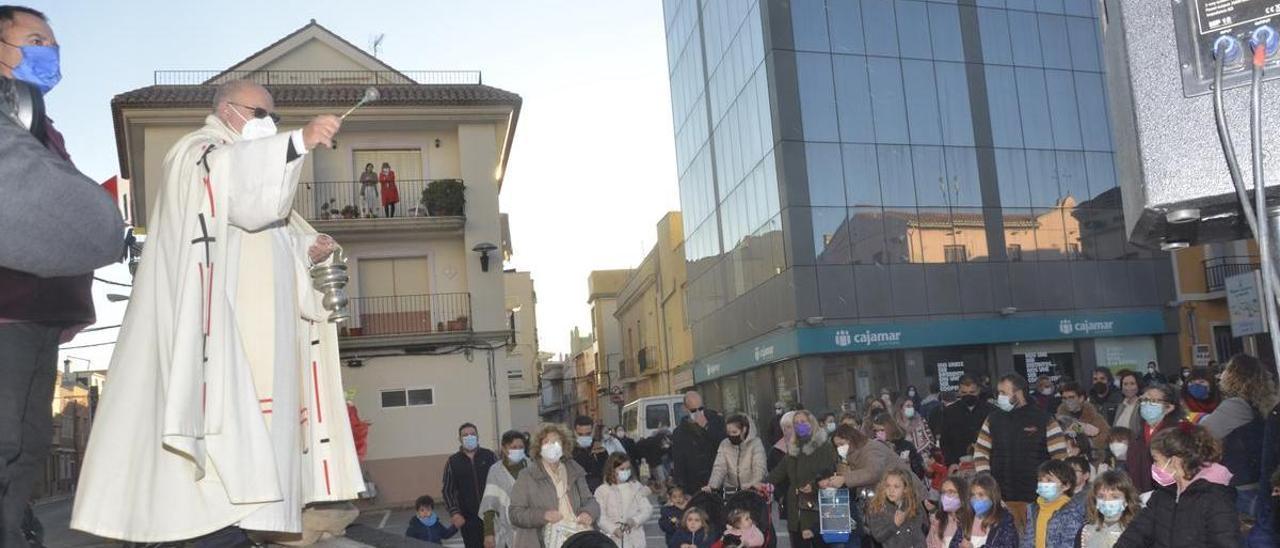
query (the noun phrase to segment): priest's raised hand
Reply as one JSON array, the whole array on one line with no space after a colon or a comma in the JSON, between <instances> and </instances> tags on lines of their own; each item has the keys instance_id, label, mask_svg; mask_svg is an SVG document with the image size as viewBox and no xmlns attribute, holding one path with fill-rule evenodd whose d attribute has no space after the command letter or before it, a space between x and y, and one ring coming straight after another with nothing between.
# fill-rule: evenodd
<instances>
[{"instance_id":1,"label":"priest's raised hand","mask_svg":"<svg viewBox=\"0 0 1280 548\"><path fill-rule=\"evenodd\" d=\"M316 145L330 145L341 124L332 116L318 116L303 128L277 135L273 98L265 88L251 81L233 81L219 87L203 127L181 138L168 153L151 218L148 241L111 364L113 387L102 395L80 478L71 527L105 537L141 543L179 542L228 527L295 535L302 532L302 508L309 503L355 499L364 488L345 407L339 367L336 331L309 280L310 266L328 260L337 243L318 233L292 208L305 157Z\"/></svg>"}]
</instances>

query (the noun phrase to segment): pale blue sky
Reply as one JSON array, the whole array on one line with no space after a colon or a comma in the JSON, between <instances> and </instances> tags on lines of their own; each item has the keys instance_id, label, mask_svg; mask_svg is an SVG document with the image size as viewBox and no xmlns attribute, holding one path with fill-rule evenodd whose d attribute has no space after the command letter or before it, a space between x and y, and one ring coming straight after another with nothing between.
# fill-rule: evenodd
<instances>
[{"instance_id":1,"label":"pale blue sky","mask_svg":"<svg viewBox=\"0 0 1280 548\"><path fill-rule=\"evenodd\" d=\"M376 34L386 33L379 58L402 70L479 69L487 83L522 95L524 103L502 196L502 209L510 214L516 256L508 266L533 272L538 295L540 341L544 351L567 352L569 330L576 324L588 329L586 278L590 270L636 266L655 240L655 225L665 211L679 209L661 2L654 0L267 1L47 0L27 4L48 14L62 47L63 81L47 97L51 116L66 136L72 157L82 171L100 181L118 173L118 166L109 103L112 95L152 84L154 70L226 68L307 23L311 18L364 49ZM108 288L97 286L100 324L118 324L124 306L103 301ZM65 351L105 368L110 347ZM83 334L67 346L112 340L114 330ZM124 268L112 267L99 273L105 278L127 281Z\"/></svg>"}]
</instances>

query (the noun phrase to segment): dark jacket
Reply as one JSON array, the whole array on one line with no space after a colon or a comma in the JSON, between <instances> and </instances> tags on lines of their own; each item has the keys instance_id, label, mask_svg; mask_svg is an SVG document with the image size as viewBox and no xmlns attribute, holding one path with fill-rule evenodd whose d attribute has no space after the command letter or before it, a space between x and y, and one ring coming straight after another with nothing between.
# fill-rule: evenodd
<instances>
[{"instance_id":1,"label":"dark jacket","mask_svg":"<svg viewBox=\"0 0 1280 548\"><path fill-rule=\"evenodd\" d=\"M1009 412L997 412L989 415L987 421L991 439L989 461L990 472L1000 485L1005 500L1011 501L1032 502L1036 499L1037 473L1038 466L1050 458L1047 427L1053 419L1034 405L1024 405ZM975 460L979 470L983 470L983 455L978 455Z\"/></svg>"},{"instance_id":2,"label":"dark jacket","mask_svg":"<svg viewBox=\"0 0 1280 548\"><path fill-rule=\"evenodd\" d=\"M1213 483L1203 479L1198 479L1189 484L1180 497L1176 493L1176 486L1157 489L1151 496L1146 507L1138 514L1115 544L1115 548L1235 548L1241 545L1239 518L1235 506L1235 493L1233 488Z\"/></svg>"},{"instance_id":3,"label":"dark jacket","mask_svg":"<svg viewBox=\"0 0 1280 548\"><path fill-rule=\"evenodd\" d=\"M1124 399L1123 395L1119 389L1113 386L1108 386L1108 391L1105 396L1100 396L1094 393L1090 389L1089 398L1089 402L1093 404L1098 411L1104 416L1109 424L1114 423L1116 413L1120 404Z\"/></svg>"},{"instance_id":4,"label":"dark jacket","mask_svg":"<svg viewBox=\"0 0 1280 548\"><path fill-rule=\"evenodd\" d=\"M411 518L404 536L432 543L441 544L443 540L451 537L458 532L456 528L450 524L447 528L439 518L436 523L429 527L421 522L415 513Z\"/></svg>"},{"instance_id":5,"label":"dark jacket","mask_svg":"<svg viewBox=\"0 0 1280 548\"><path fill-rule=\"evenodd\" d=\"M817 511L802 511L797 502L799 489L807 485L817 489L817 481L833 475L836 469L837 454L833 444L828 443L826 432L820 428L815 428L808 442L800 446L799 437L793 438L786 457L769 473L763 482L777 485L784 482L788 484L785 496L787 511L788 530L793 531L813 530L816 534L819 525ZM880 443L873 440L867 443Z\"/></svg>"},{"instance_id":6,"label":"dark jacket","mask_svg":"<svg viewBox=\"0 0 1280 548\"><path fill-rule=\"evenodd\" d=\"M1126 470L1139 493L1152 490L1155 485L1151 477L1150 471L1152 460L1149 449L1149 443L1144 434L1145 420L1140 427L1133 432L1126 455ZM1152 433L1152 437L1162 429L1176 427L1182 421L1181 417L1176 417L1170 413L1159 425L1157 429Z\"/></svg>"},{"instance_id":7,"label":"dark jacket","mask_svg":"<svg viewBox=\"0 0 1280 548\"><path fill-rule=\"evenodd\" d=\"M590 447L585 449L575 445L572 454L573 460L585 471L587 484L593 493L603 482L603 469L608 457L608 453L604 451L593 453Z\"/></svg>"},{"instance_id":8,"label":"dark jacket","mask_svg":"<svg viewBox=\"0 0 1280 548\"><path fill-rule=\"evenodd\" d=\"M699 548L710 548L713 543L718 540L717 536L709 532L705 526L703 530L693 534L683 527L668 539L667 544L668 548L681 548L682 545L689 544L695 545Z\"/></svg>"},{"instance_id":9,"label":"dark jacket","mask_svg":"<svg viewBox=\"0 0 1280 548\"><path fill-rule=\"evenodd\" d=\"M926 522L926 513L923 507L917 508L915 516L908 518L900 525L896 524L894 520L894 515L897 509L894 505L888 504L881 512L868 511L865 517L865 524L870 535L885 548L915 548L924 547L926 540L925 526Z\"/></svg>"},{"instance_id":10,"label":"dark jacket","mask_svg":"<svg viewBox=\"0 0 1280 548\"><path fill-rule=\"evenodd\" d=\"M693 421L691 417L685 418L673 434L671 451L675 481L689 493L695 492L708 484L719 445L726 437L724 420L717 412L705 409L707 424L705 428Z\"/></svg>"},{"instance_id":11,"label":"dark jacket","mask_svg":"<svg viewBox=\"0 0 1280 548\"><path fill-rule=\"evenodd\" d=\"M683 516L684 510L669 504L661 507L659 523L660 528L666 536L666 540L669 542L675 533L680 529Z\"/></svg>"},{"instance_id":12,"label":"dark jacket","mask_svg":"<svg viewBox=\"0 0 1280 548\"><path fill-rule=\"evenodd\" d=\"M473 458L469 458L462 450L449 457L444 471L442 491L445 506L450 515L459 513L468 519L477 517L490 468L498 461L494 453L488 449L478 448Z\"/></svg>"},{"instance_id":13,"label":"dark jacket","mask_svg":"<svg viewBox=\"0 0 1280 548\"><path fill-rule=\"evenodd\" d=\"M959 463L961 457L968 454L969 448L976 440L982 425L988 416L995 408L990 404L984 401L978 401L972 410L968 408L961 401L939 409L940 416L939 427L933 431L939 435L941 448L943 452L945 461L948 466Z\"/></svg>"},{"instance_id":14,"label":"dark jacket","mask_svg":"<svg viewBox=\"0 0 1280 548\"><path fill-rule=\"evenodd\" d=\"M0 319L67 325L92 324L95 319L91 289L93 269L120 260L124 250L124 224L111 198L99 185L76 170L66 152L62 136L43 114L43 104L36 92L38 123L31 132L0 114L0 150L4 151L0 164L0 192L5 198L0 209L0 284ZM7 78L0 78L0 102L12 95L11 88L21 84ZM0 109L7 112L9 108L7 101Z\"/></svg>"},{"instance_id":15,"label":"dark jacket","mask_svg":"<svg viewBox=\"0 0 1280 548\"><path fill-rule=\"evenodd\" d=\"M1019 540L1018 533L1014 524L1012 516L1008 511L1004 511L1002 516L992 528L987 531L987 538L985 544L985 548L1019 548ZM959 548L959 535L953 539L950 548Z\"/></svg>"}]
</instances>

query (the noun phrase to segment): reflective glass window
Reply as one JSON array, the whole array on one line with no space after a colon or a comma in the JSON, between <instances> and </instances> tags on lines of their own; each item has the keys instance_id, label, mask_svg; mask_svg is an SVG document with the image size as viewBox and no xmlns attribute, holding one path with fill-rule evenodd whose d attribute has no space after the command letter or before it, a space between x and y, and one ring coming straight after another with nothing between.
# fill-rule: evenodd
<instances>
[{"instance_id":1,"label":"reflective glass window","mask_svg":"<svg viewBox=\"0 0 1280 548\"><path fill-rule=\"evenodd\" d=\"M1047 93L1045 87L1044 71L1039 68L1016 68L1016 81L1019 98L1018 105L1022 124L1024 145L1029 148L1052 148L1054 142Z\"/></svg>"},{"instance_id":2,"label":"reflective glass window","mask_svg":"<svg viewBox=\"0 0 1280 548\"><path fill-rule=\"evenodd\" d=\"M1105 192L1113 190L1117 187L1113 153L1085 152L1086 166L1091 194L1090 199L1096 198Z\"/></svg>"},{"instance_id":3,"label":"reflective glass window","mask_svg":"<svg viewBox=\"0 0 1280 548\"><path fill-rule=\"evenodd\" d=\"M877 147L877 160L880 177L880 185L885 207L915 207L916 203L915 188L912 172L912 166L910 146L882 145Z\"/></svg>"},{"instance_id":4,"label":"reflective glass window","mask_svg":"<svg viewBox=\"0 0 1280 548\"><path fill-rule=\"evenodd\" d=\"M860 0L827 0L827 15L832 53L856 53L860 54L865 52L863 37L862 12Z\"/></svg>"},{"instance_id":5,"label":"reflective glass window","mask_svg":"<svg viewBox=\"0 0 1280 548\"><path fill-rule=\"evenodd\" d=\"M870 88L868 83L866 57L850 55L833 55L837 108L839 117L840 137L842 142L871 143L875 141L875 131L873 119Z\"/></svg>"},{"instance_id":6,"label":"reflective glass window","mask_svg":"<svg viewBox=\"0 0 1280 548\"><path fill-rule=\"evenodd\" d=\"M849 239L846 229L846 208L816 207L811 210L813 226L814 258L815 264L850 264L850 257Z\"/></svg>"},{"instance_id":7,"label":"reflective glass window","mask_svg":"<svg viewBox=\"0 0 1280 548\"><path fill-rule=\"evenodd\" d=\"M791 14L795 49L801 51L814 51L825 52L830 51L830 43L828 37L827 17L825 0L791 0Z\"/></svg>"},{"instance_id":8,"label":"reflective glass window","mask_svg":"<svg viewBox=\"0 0 1280 548\"><path fill-rule=\"evenodd\" d=\"M1036 239L1036 218L1031 208L1023 208L1005 207L1000 210L1003 227L1006 248L1018 248L1022 261L1034 261L1039 259L1039 251ZM1017 260L1012 255L1009 260Z\"/></svg>"},{"instance_id":9,"label":"reflective glass window","mask_svg":"<svg viewBox=\"0 0 1280 548\"><path fill-rule=\"evenodd\" d=\"M1013 53L1010 43L1010 33L1008 16L1006 11L1001 9L978 8L978 16L984 62L989 63L1007 65L1013 64Z\"/></svg>"},{"instance_id":10,"label":"reflective glass window","mask_svg":"<svg viewBox=\"0 0 1280 548\"><path fill-rule=\"evenodd\" d=\"M1036 10L1044 13L1061 14L1064 12L1064 5L1063 0L1035 0Z\"/></svg>"},{"instance_id":11,"label":"reflective glass window","mask_svg":"<svg viewBox=\"0 0 1280 548\"><path fill-rule=\"evenodd\" d=\"M929 10L925 2L913 0L899 0L895 5L898 30L900 54L902 58L929 59L933 57L929 27Z\"/></svg>"},{"instance_id":12,"label":"reflective glass window","mask_svg":"<svg viewBox=\"0 0 1280 548\"><path fill-rule=\"evenodd\" d=\"M1101 73L1074 72L1084 150L1105 151L1111 151L1111 135L1107 113L1106 97Z\"/></svg>"},{"instance_id":13,"label":"reflective glass window","mask_svg":"<svg viewBox=\"0 0 1280 548\"><path fill-rule=\"evenodd\" d=\"M1067 33L1065 16L1042 13L1038 16L1039 24L1038 28L1040 35L1044 64L1046 68L1063 69L1072 69L1071 51Z\"/></svg>"},{"instance_id":14,"label":"reflective glass window","mask_svg":"<svg viewBox=\"0 0 1280 548\"><path fill-rule=\"evenodd\" d=\"M991 260L991 255L987 241L984 211L981 207L961 207L951 209L954 245L958 247L955 253L963 251L963 260L949 260L956 257L944 257L944 262L985 262Z\"/></svg>"},{"instance_id":15,"label":"reflective glass window","mask_svg":"<svg viewBox=\"0 0 1280 548\"><path fill-rule=\"evenodd\" d=\"M920 252L916 254L913 262L940 263L947 262L947 248L955 245L954 232L950 209L945 207L940 208L932 207L920 207L915 225L922 246Z\"/></svg>"},{"instance_id":16,"label":"reflective glass window","mask_svg":"<svg viewBox=\"0 0 1280 548\"><path fill-rule=\"evenodd\" d=\"M1010 10L1019 10L1032 12L1036 11L1036 0L1006 0L1007 6Z\"/></svg>"},{"instance_id":17,"label":"reflective glass window","mask_svg":"<svg viewBox=\"0 0 1280 548\"><path fill-rule=\"evenodd\" d=\"M883 143L908 143L908 138L902 77L898 59L876 58L868 58L869 80L872 92L872 101L877 141ZM888 2L873 2L877 4L891 4Z\"/></svg>"},{"instance_id":18,"label":"reflective glass window","mask_svg":"<svg viewBox=\"0 0 1280 548\"><path fill-rule=\"evenodd\" d=\"M1013 58L1015 64L1019 66L1038 67L1043 66L1043 58L1036 14L1032 12L1010 10L1007 13Z\"/></svg>"},{"instance_id":19,"label":"reflective glass window","mask_svg":"<svg viewBox=\"0 0 1280 548\"><path fill-rule=\"evenodd\" d=\"M1005 207L1022 208L1029 207L1032 202L1027 177L1025 155L1024 151L1015 149L995 149L994 154L996 162L997 176L1001 205Z\"/></svg>"},{"instance_id":20,"label":"reflective glass window","mask_svg":"<svg viewBox=\"0 0 1280 548\"><path fill-rule=\"evenodd\" d=\"M1077 238L1067 240L1077 244L1081 250L1081 258L1093 260L1114 260L1126 258L1129 250L1126 245L1123 210L1109 208L1094 208L1092 209L1078 209L1073 213L1077 218L1079 234Z\"/></svg>"},{"instance_id":21,"label":"reflective glass window","mask_svg":"<svg viewBox=\"0 0 1280 548\"><path fill-rule=\"evenodd\" d=\"M1071 51L1072 65L1076 70L1093 71L1102 71L1099 56L1099 41L1096 31L1098 23L1093 18L1067 17L1066 21L1068 37Z\"/></svg>"},{"instance_id":22,"label":"reflective glass window","mask_svg":"<svg viewBox=\"0 0 1280 548\"><path fill-rule=\"evenodd\" d=\"M835 143L807 143L805 147L809 192L809 204L816 206L845 206L846 202L840 145Z\"/></svg>"},{"instance_id":23,"label":"reflective glass window","mask_svg":"<svg viewBox=\"0 0 1280 548\"><path fill-rule=\"evenodd\" d=\"M974 145L973 123L968 94L968 84L964 63L937 62L935 66L937 74L942 127L944 144L970 146Z\"/></svg>"},{"instance_id":24,"label":"reflective glass window","mask_svg":"<svg viewBox=\"0 0 1280 548\"><path fill-rule=\"evenodd\" d=\"M919 217L915 208L911 207L885 207L883 221L887 260L891 263L921 263L925 261L924 252L921 241Z\"/></svg>"},{"instance_id":25,"label":"reflective glass window","mask_svg":"<svg viewBox=\"0 0 1280 548\"><path fill-rule=\"evenodd\" d=\"M866 44L866 52L871 55L894 56L899 55L895 8L896 2L877 0L861 1L864 36Z\"/></svg>"},{"instance_id":26,"label":"reflective glass window","mask_svg":"<svg viewBox=\"0 0 1280 548\"><path fill-rule=\"evenodd\" d=\"M1078 105L1076 101L1074 81L1070 72L1054 70L1046 70L1045 74L1055 148L1078 150L1082 148Z\"/></svg>"},{"instance_id":27,"label":"reflective glass window","mask_svg":"<svg viewBox=\"0 0 1280 548\"><path fill-rule=\"evenodd\" d=\"M1090 195L1088 185L1083 152L1058 151L1056 163L1059 183L1059 191L1063 198L1070 197L1077 204L1087 201Z\"/></svg>"},{"instance_id":28,"label":"reflective glass window","mask_svg":"<svg viewBox=\"0 0 1280 548\"><path fill-rule=\"evenodd\" d=\"M981 186L978 170L976 149L968 147L946 147L944 151L948 186L951 193L950 204L954 207L977 207L982 205Z\"/></svg>"},{"instance_id":29,"label":"reflective glass window","mask_svg":"<svg viewBox=\"0 0 1280 548\"><path fill-rule=\"evenodd\" d=\"M854 207L849 209L849 217L847 231L849 236L851 259L852 264L887 264L892 262L888 255L885 240L885 227L882 210L878 207Z\"/></svg>"},{"instance_id":30,"label":"reflective glass window","mask_svg":"<svg viewBox=\"0 0 1280 548\"><path fill-rule=\"evenodd\" d=\"M962 38L959 7L951 4L930 3L928 20L933 47L934 59L960 62L964 61L964 48Z\"/></svg>"},{"instance_id":31,"label":"reflective glass window","mask_svg":"<svg viewBox=\"0 0 1280 548\"><path fill-rule=\"evenodd\" d=\"M947 177L943 155L942 147L913 146L911 152L918 205L922 207L946 207L953 204L956 191Z\"/></svg>"},{"instance_id":32,"label":"reflective glass window","mask_svg":"<svg viewBox=\"0 0 1280 548\"><path fill-rule=\"evenodd\" d=\"M842 146L847 204L854 206L879 206L883 203L881 196L876 148L874 145L855 145L851 144Z\"/></svg>"},{"instance_id":33,"label":"reflective glass window","mask_svg":"<svg viewBox=\"0 0 1280 548\"><path fill-rule=\"evenodd\" d=\"M1056 205L1060 196L1057 181L1056 156L1054 152L1049 150L1026 150L1026 159L1028 180L1033 207L1051 207Z\"/></svg>"},{"instance_id":34,"label":"reflective glass window","mask_svg":"<svg viewBox=\"0 0 1280 548\"><path fill-rule=\"evenodd\" d=\"M1064 12L1068 15L1072 15L1084 17L1093 17L1094 13L1093 6L1094 0L1064 0Z\"/></svg>"},{"instance_id":35,"label":"reflective glass window","mask_svg":"<svg viewBox=\"0 0 1280 548\"><path fill-rule=\"evenodd\" d=\"M913 144L925 144L938 145L942 144L942 124L939 116L938 99L939 89L944 93L949 93L935 81L934 62L903 59L902 64L903 84L905 89L906 109L909 126L910 139Z\"/></svg>"},{"instance_id":36,"label":"reflective glass window","mask_svg":"<svg viewBox=\"0 0 1280 548\"><path fill-rule=\"evenodd\" d=\"M1013 67L986 65L985 70L993 144L997 147L1019 147L1023 146L1022 135L1022 122L1018 107L1018 91Z\"/></svg>"},{"instance_id":37,"label":"reflective glass window","mask_svg":"<svg viewBox=\"0 0 1280 548\"><path fill-rule=\"evenodd\" d=\"M796 60L802 118L805 140L837 141L839 133L837 125L834 83L832 79L832 62L829 54L797 53Z\"/></svg>"},{"instance_id":38,"label":"reflective glass window","mask_svg":"<svg viewBox=\"0 0 1280 548\"><path fill-rule=\"evenodd\" d=\"M1066 226L1062 208L1039 208L1034 210L1038 251L1038 260L1066 260L1078 254L1075 248L1068 248L1066 244Z\"/></svg>"}]
</instances>

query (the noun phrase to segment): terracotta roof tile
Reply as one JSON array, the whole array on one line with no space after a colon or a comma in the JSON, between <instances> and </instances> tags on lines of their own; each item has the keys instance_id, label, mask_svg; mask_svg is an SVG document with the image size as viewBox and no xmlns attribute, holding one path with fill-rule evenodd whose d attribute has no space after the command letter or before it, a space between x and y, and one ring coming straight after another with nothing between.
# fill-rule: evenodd
<instances>
[{"instance_id":1,"label":"terracotta roof tile","mask_svg":"<svg viewBox=\"0 0 1280 548\"><path fill-rule=\"evenodd\" d=\"M460 85L444 84L390 84L377 86L381 96L375 106L419 106L518 105L521 100L519 95L491 86L471 84ZM207 106L212 102L217 86L203 85L152 85L116 95L112 101L113 108L128 107L158 107L167 108L193 106ZM360 99L368 86L356 85L317 84L313 85L269 85L265 87L270 91L277 106L320 106L353 104Z\"/></svg>"}]
</instances>

